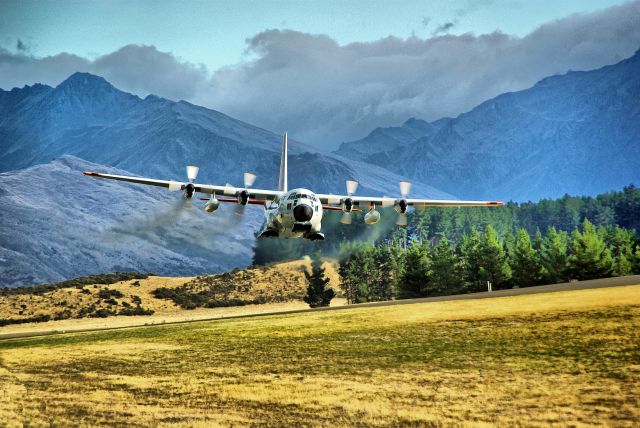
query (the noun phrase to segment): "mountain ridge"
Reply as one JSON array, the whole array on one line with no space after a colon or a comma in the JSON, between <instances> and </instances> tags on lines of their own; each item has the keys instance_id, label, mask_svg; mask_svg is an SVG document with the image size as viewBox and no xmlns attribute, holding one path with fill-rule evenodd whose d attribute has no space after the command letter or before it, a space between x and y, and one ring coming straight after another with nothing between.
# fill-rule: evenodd
<instances>
[{"instance_id":1,"label":"mountain ridge","mask_svg":"<svg viewBox=\"0 0 640 428\"><path fill-rule=\"evenodd\" d=\"M633 56L614 64L590 71L574 71L545 78L528 89L499 95L452 119L446 118L436 133L425 135L404 145L403 150L368 150L361 147L376 148L375 130L363 139L343 144L336 153L355 159L359 159L396 170L414 179L431 184L446 191L456 190L456 194L465 198L492 198L522 201L561 196L566 193L593 195L640 181L640 174L635 166L640 160L640 49ZM396 128L399 135L406 124Z\"/></svg>"},{"instance_id":2,"label":"mountain ridge","mask_svg":"<svg viewBox=\"0 0 640 428\"><path fill-rule=\"evenodd\" d=\"M199 180L223 184L226 180L239 186L242 172L251 170L258 175L257 187L276 188L279 165L281 136L213 110L182 101L173 101L151 95L143 99L119 90L102 78L88 73L75 73L56 87L37 87L37 98L31 95L32 87L9 91L0 91L0 110L10 110L11 114L0 119L0 171L10 171L46 162L63 155L70 154L92 162L124 169L142 175L183 180L185 165L212 162L216 175L208 168L202 168ZM323 153L290 138L290 181L292 186L313 187L317 192L335 193L344 192L344 180L354 178L361 182L361 190L378 195L398 193L398 182L405 178L386 169L352 160L335 154ZM417 183L414 196L450 198L451 194ZM321 178L314 170L325 171L328 163L334 174ZM20 91L29 93L21 97Z\"/></svg>"}]
</instances>

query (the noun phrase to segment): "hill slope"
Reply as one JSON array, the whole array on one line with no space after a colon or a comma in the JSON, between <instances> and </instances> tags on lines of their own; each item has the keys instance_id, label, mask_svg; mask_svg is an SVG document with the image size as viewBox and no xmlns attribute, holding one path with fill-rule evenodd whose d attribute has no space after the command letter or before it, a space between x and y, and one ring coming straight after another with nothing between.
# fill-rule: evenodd
<instances>
[{"instance_id":1,"label":"hill slope","mask_svg":"<svg viewBox=\"0 0 640 428\"><path fill-rule=\"evenodd\" d=\"M268 311L272 303L297 303L296 308L309 307L303 301L307 286L304 271L310 269L310 261L298 260L257 268L242 270L237 269L223 274L193 277L169 277L140 275L136 278L119 281L116 274L112 280L103 275L96 276L93 283L90 278L79 278L66 284L54 284L16 289L0 290L0 326L52 320L76 320L82 318L103 318L116 316L155 315L163 316L181 313L184 319L192 315L186 315L185 307L180 305L188 296L199 304L189 305L187 309L193 309L197 306L204 308L239 307L259 304L265 307L258 311ZM323 263L331 286L339 292L339 280L336 263L330 260ZM180 291L181 300L158 296L157 289L169 291ZM215 311L199 311L197 316L215 315ZM0 333L7 333L12 327L0 328ZM65 327L73 329L68 321ZM85 326L91 323L78 323Z\"/></svg>"},{"instance_id":2,"label":"hill slope","mask_svg":"<svg viewBox=\"0 0 640 428\"><path fill-rule=\"evenodd\" d=\"M131 185L111 181L90 179L82 176L83 170L100 168L105 171L127 173L124 171L103 167L67 155L54 162L0 175L0 286L25 285L62 280L82 275L118 271L138 271L169 275L194 275L217 272L249 264L252 256L253 233L260 225L260 211L251 207L242 222L234 215L232 207L222 207L219 213L208 215L193 201L193 210L184 210L181 196L162 189Z\"/></svg>"},{"instance_id":3,"label":"hill slope","mask_svg":"<svg viewBox=\"0 0 640 428\"><path fill-rule=\"evenodd\" d=\"M348 157L379 164L462 197L471 198L492 198L521 201L561 196L565 193L593 195L621 187L632 182L640 182L640 113L640 49L634 56L617 64L586 72L573 72L544 79L531 88L523 91L500 95L453 119L443 119L433 123L411 120L398 128L377 129L364 139L342 145L337 153Z\"/></svg>"}]
</instances>

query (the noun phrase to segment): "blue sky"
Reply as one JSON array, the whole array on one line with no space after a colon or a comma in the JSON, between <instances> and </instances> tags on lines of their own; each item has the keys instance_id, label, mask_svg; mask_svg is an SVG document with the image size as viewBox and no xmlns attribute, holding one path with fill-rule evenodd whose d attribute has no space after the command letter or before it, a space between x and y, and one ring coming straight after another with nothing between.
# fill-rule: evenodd
<instances>
[{"instance_id":1,"label":"blue sky","mask_svg":"<svg viewBox=\"0 0 640 428\"><path fill-rule=\"evenodd\" d=\"M481 34L499 30L505 33L523 36L542 24L574 13L592 12L621 2L613 0L521 0L385 1L146 1L138 0L68 1L0 0L0 45L14 50L18 39L36 56L46 56L67 52L90 58L105 54L131 43L153 45L161 51L168 51L189 62L205 64L211 70L245 60L245 40L267 29L291 29L314 34L326 34L341 44L358 41L372 41L391 35L406 39L413 35L423 38L430 37L440 27L452 22L451 34L473 33Z\"/></svg>"}]
</instances>

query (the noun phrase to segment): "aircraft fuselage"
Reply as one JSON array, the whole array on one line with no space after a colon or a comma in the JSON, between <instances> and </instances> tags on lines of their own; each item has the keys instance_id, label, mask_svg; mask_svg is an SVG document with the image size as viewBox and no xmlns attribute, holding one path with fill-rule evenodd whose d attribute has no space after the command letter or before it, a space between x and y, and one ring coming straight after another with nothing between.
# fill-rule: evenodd
<instances>
[{"instance_id":1,"label":"aircraft fuselage","mask_svg":"<svg viewBox=\"0 0 640 428\"><path fill-rule=\"evenodd\" d=\"M307 189L301 188L297 188L289 191L265 205L265 223L258 235L262 237L272 237L295 238L302 237L313 240L324 239L324 235L320 233L323 210L322 204L319 199L314 193Z\"/></svg>"}]
</instances>

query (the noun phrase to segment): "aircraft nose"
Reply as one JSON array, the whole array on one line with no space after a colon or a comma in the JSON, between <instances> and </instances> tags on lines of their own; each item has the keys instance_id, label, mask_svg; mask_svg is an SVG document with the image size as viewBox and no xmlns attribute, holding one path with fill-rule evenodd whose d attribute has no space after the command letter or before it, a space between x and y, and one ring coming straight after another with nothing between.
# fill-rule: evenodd
<instances>
[{"instance_id":1,"label":"aircraft nose","mask_svg":"<svg viewBox=\"0 0 640 428\"><path fill-rule=\"evenodd\" d=\"M306 204L300 204L295 207L293 211L294 217L296 221L301 222L309 221L313 215L313 211L312 207Z\"/></svg>"}]
</instances>

